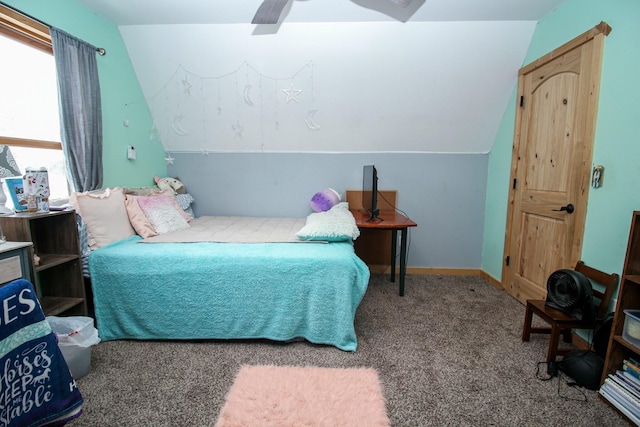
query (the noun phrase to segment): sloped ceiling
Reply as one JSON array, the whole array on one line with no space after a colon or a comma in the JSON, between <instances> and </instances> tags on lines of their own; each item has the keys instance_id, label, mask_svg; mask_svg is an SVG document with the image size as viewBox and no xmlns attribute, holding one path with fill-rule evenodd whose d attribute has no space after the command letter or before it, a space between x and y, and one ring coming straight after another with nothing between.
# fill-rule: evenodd
<instances>
[{"instance_id":1,"label":"sloped ceiling","mask_svg":"<svg viewBox=\"0 0 640 427\"><path fill-rule=\"evenodd\" d=\"M216 151L295 152L431 152L488 153L511 95L537 21L564 0L415 0L406 9L385 0L291 0L279 25L259 26L249 24L262 0L184 0L130 0L121 3L110 0L78 0L118 25L145 97L144 101L149 105L155 123L153 132L168 152Z\"/></svg>"},{"instance_id":2,"label":"sloped ceiling","mask_svg":"<svg viewBox=\"0 0 640 427\"><path fill-rule=\"evenodd\" d=\"M413 22L424 21L537 21L565 0L413 0L406 9L385 0L290 0L285 22L347 22L386 21L395 19L388 14L412 13L407 19ZM236 24L249 23L263 0L130 0L124 1L102 0L78 0L119 26L126 25L183 24Z\"/></svg>"}]
</instances>

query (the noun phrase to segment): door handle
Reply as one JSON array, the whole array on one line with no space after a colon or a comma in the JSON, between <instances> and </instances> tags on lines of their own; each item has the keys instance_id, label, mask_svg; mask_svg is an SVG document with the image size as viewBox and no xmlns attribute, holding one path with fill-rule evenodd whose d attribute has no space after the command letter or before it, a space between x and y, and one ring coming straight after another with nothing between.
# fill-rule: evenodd
<instances>
[{"instance_id":1,"label":"door handle","mask_svg":"<svg viewBox=\"0 0 640 427\"><path fill-rule=\"evenodd\" d=\"M573 204L569 204L565 206L564 206L559 209L553 209L553 211L565 211L569 214L573 213L575 209L574 205Z\"/></svg>"}]
</instances>

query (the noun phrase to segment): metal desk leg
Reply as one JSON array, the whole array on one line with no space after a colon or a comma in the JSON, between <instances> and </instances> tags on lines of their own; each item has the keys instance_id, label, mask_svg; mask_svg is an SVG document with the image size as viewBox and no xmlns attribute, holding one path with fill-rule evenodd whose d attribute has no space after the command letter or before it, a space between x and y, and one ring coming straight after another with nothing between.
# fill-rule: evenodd
<instances>
[{"instance_id":1,"label":"metal desk leg","mask_svg":"<svg viewBox=\"0 0 640 427\"><path fill-rule=\"evenodd\" d=\"M399 295L404 297L404 292L406 269L406 262L407 242L408 228L402 228L401 235L401 244L400 267L400 276Z\"/></svg>"},{"instance_id":2,"label":"metal desk leg","mask_svg":"<svg viewBox=\"0 0 640 427\"><path fill-rule=\"evenodd\" d=\"M397 247L397 231L396 229L392 229L391 250L391 265L390 280L391 282L395 282L396 261Z\"/></svg>"}]
</instances>

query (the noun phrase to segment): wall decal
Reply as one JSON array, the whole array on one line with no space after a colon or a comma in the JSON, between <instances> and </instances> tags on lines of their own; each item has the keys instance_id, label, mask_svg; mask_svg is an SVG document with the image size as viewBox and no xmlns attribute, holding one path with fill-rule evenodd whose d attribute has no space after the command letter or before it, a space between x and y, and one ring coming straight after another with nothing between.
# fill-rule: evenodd
<instances>
[{"instance_id":1,"label":"wall decal","mask_svg":"<svg viewBox=\"0 0 640 427\"><path fill-rule=\"evenodd\" d=\"M284 89L283 91L286 95L286 102L288 103L292 101L299 103L297 97L301 92L302 94L302 90L298 90L294 88L294 83L291 83L291 85L289 89Z\"/></svg>"},{"instance_id":2,"label":"wall decal","mask_svg":"<svg viewBox=\"0 0 640 427\"><path fill-rule=\"evenodd\" d=\"M236 150L249 151L279 150L289 143L281 138L302 132L317 131L321 128L314 119L318 109L314 103L314 78L312 61L307 62L294 72L280 77L275 77L262 72L245 61L234 70L215 76L202 76L179 65L163 86L146 99L153 118L153 128L149 131L150 139L160 140L167 153L191 152L214 151Z\"/></svg>"},{"instance_id":3,"label":"wall decal","mask_svg":"<svg viewBox=\"0 0 640 427\"><path fill-rule=\"evenodd\" d=\"M188 80L188 76L187 74L183 80L182 79L182 84L184 89L184 93L188 95L192 94L191 93L191 87L192 87Z\"/></svg>"},{"instance_id":4,"label":"wall decal","mask_svg":"<svg viewBox=\"0 0 640 427\"><path fill-rule=\"evenodd\" d=\"M305 119L305 122L307 126L310 130L317 130L321 127L314 122L314 117L318 110L314 109L309 111Z\"/></svg>"},{"instance_id":5,"label":"wall decal","mask_svg":"<svg viewBox=\"0 0 640 427\"><path fill-rule=\"evenodd\" d=\"M185 116L182 114L177 114L173 119L171 127L176 134L180 136L185 136L189 135L189 132L184 129L181 124L181 123Z\"/></svg>"},{"instance_id":6,"label":"wall decal","mask_svg":"<svg viewBox=\"0 0 640 427\"><path fill-rule=\"evenodd\" d=\"M243 127L239 122L233 125L232 126L232 127L234 138L242 138Z\"/></svg>"},{"instance_id":7,"label":"wall decal","mask_svg":"<svg viewBox=\"0 0 640 427\"><path fill-rule=\"evenodd\" d=\"M251 96L250 92L252 88L252 86L251 84L247 84L244 89L244 93L243 95L245 104L249 106L254 106L254 103L252 99L251 100Z\"/></svg>"}]
</instances>

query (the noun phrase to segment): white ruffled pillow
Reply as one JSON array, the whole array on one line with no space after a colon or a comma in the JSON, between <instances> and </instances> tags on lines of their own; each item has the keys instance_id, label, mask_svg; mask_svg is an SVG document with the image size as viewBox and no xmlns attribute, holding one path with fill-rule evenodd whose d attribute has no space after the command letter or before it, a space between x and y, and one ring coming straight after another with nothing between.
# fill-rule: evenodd
<instances>
[{"instance_id":1,"label":"white ruffled pillow","mask_svg":"<svg viewBox=\"0 0 640 427\"><path fill-rule=\"evenodd\" d=\"M122 188L116 187L90 192L76 193L72 193L70 197L70 203L81 217L86 227L88 234L88 242L90 249L94 250L116 241L130 237L136 234L129 221L125 205L125 197Z\"/></svg>"},{"instance_id":2,"label":"white ruffled pillow","mask_svg":"<svg viewBox=\"0 0 640 427\"><path fill-rule=\"evenodd\" d=\"M347 202L342 202L335 205L327 211L314 213L310 214L307 218L306 225L296 233L297 237L302 240L333 241L355 240L361 234L356 224L355 219L349 210Z\"/></svg>"}]
</instances>

